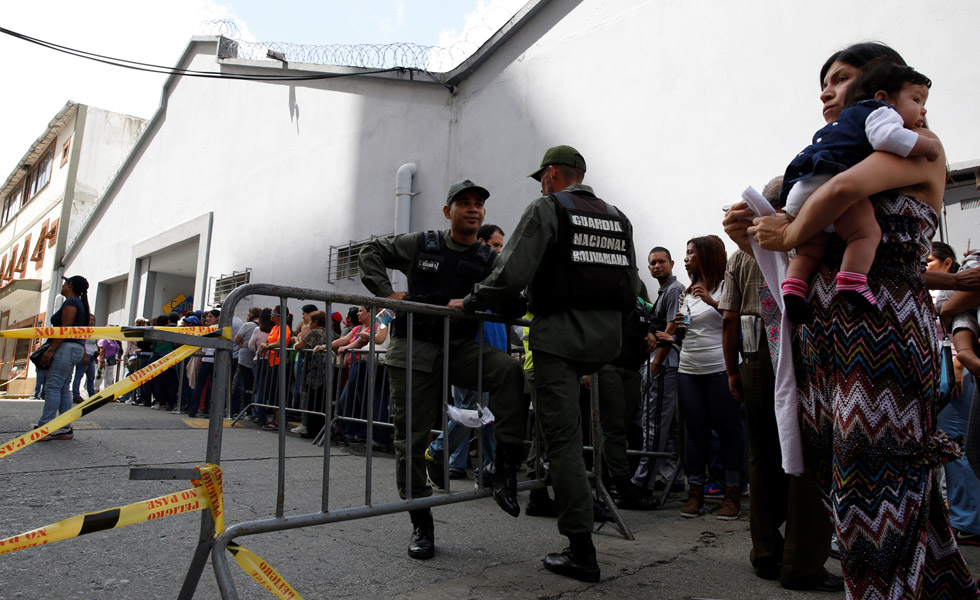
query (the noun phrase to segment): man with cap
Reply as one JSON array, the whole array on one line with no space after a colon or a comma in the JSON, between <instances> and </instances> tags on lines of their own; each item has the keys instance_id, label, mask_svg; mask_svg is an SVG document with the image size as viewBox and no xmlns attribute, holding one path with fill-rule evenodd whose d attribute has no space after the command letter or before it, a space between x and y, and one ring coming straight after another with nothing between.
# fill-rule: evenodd
<instances>
[{"instance_id":1,"label":"man with cap","mask_svg":"<svg viewBox=\"0 0 980 600\"><path fill-rule=\"evenodd\" d=\"M443 214L449 221L449 230L411 233L376 239L366 244L359 256L361 279L367 289L376 296L445 306L450 299L466 295L491 272L498 253L476 239L485 215L484 203L489 197L489 191L468 179L450 186ZM417 498L431 495L432 489L426 483L425 453L429 430L441 427L441 410L446 401L442 385L444 318L421 314L413 315L411 365L409 361L408 316L400 310L391 323L391 341L386 358L395 426L396 482L401 498ZM479 321L462 319L449 325L448 380L451 385L491 392L495 399L495 431L497 442L519 444L523 443L524 415L521 409L523 378L521 366L507 354L487 344L481 346L475 341ZM408 550L409 556L418 559L432 558L434 551L432 512L427 508L410 511L413 530ZM399 270L407 276L408 290L394 290L386 269ZM406 463L408 451L411 457L411 475L406 481ZM482 382L478 380L478 366L482 350ZM411 402L411 423L406 422L408 402ZM411 390L406 388L409 374L411 378Z\"/></svg>"},{"instance_id":2,"label":"man with cap","mask_svg":"<svg viewBox=\"0 0 980 600\"><path fill-rule=\"evenodd\" d=\"M538 169L529 175L541 183L542 196L529 204L490 276L465 298L452 300L450 306L472 311L499 308L526 290L533 318L529 333L529 348L534 354L536 414L542 426L544 450L551 463L549 479L555 493L559 532L569 538L569 547L544 559L547 570L588 582L599 581L600 573L591 536L593 525L593 501L582 453L582 429L579 405L579 377L593 373L617 357L621 351L622 315L633 308L639 289L630 222L618 209L596 197L591 187L582 184L587 164L578 150L564 144L547 150ZM522 446L501 443L498 435L497 459L494 466L494 497L506 511L516 499L516 471L523 456Z\"/></svg>"}]
</instances>

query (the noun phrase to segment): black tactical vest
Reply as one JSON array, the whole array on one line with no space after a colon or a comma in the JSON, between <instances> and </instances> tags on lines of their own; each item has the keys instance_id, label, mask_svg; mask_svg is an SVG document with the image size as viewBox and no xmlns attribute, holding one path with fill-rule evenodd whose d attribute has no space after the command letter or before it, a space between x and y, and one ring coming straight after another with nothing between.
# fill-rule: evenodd
<instances>
[{"instance_id":1,"label":"black tactical vest","mask_svg":"<svg viewBox=\"0 0 980 600\"><path fill-rule=\"evenodd\" d=\"M599 199L562 192L548 195L554 202L558 218L558 238L544 258L531 285L531 310L536 316L545 315L567 309L609 309L627 312L632 309L636 297L630 285L629 274L631 269L635 269L630 251L629 220L613 206Z\"/></svg>"},{"instance_id":2,"label":"black tactical vest","mask_svg":"<svg viewBox=\"0 0 980 600\"><path fill-rule=\"evenodd\" d=\"M441 231L417 232L416 248L414 262L407 274L409 293L407 300L446 307L450 299L464 297L471 292L474 284L481 282L491 273L497 253L491 248L479 241L463 252L453 251L447 247ZM442 343L444 317L416 313L413 319L413 338ZM450 339L475 339L481 322L473 320L461 320L450 324ZM404 311L398 311L392 323L392 336L407 338L407 317Z\"/></svg>"}]
</instances>

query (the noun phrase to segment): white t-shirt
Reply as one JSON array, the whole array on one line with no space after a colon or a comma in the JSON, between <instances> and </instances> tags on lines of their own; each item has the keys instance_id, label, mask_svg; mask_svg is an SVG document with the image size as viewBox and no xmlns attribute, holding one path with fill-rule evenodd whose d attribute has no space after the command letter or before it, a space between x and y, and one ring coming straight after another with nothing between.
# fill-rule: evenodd
<instances>
[{"instance_id":1,"label":"white t-shirt","mask_svg":"<svg viewBox=\"0 0 980 600\"><path fill-rule=\"evenodd\" d=\"M679 312L684 313L690 310L691 322L682 343L678 366L678 373L698 375L712 374L725 371L725 365L722 341L722 316L716 309L693 295L686 294L679 306ZM723 288L723 283L709 295L716 301L720 300Z\"/></svg>"}]
</instances>

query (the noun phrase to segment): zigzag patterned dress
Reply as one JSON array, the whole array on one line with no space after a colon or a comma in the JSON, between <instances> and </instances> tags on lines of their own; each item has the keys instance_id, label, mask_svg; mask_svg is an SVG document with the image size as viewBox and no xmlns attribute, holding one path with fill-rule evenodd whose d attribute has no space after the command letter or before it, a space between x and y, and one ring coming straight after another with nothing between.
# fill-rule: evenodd
<instances>
[{"instance_id":1,"label":"zigzag patterned dress","mask_svg":"<svg viewBox=\"0 0 980 600\"><path fill-rule=\"evenodd\" d=\"M955 543L934 470L951 448L936 435L934 407L938 386L936 313L921 277L938 219L933 210L912 196L892 193L871 198L883 236L868 281L879 305L879 313L861 313L837 296L834 278L839 267L843 245L837 236L811 285L809 304L814 316L811 324L797 328L794 342L802 429L807 466L814 471L837 527L848 599L877 599L978 598L977 585Z\"/></svg>"}]
</instances>

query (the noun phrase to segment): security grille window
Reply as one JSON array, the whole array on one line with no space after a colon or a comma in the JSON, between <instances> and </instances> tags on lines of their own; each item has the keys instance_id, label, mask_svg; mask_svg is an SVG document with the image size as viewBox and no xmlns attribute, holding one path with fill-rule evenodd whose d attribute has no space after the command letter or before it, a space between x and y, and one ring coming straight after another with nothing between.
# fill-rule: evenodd
<instances>
[{"instance_id":1,"label":"security grille window","mask_svg":"<svg viewBox=\"0 0 980 600\"><path fill-rule=\"evenodd\" d=\"M12 212L11 208L15 201L15 196L18 196L17 201L19 201L19 192L15 192L15 194L9 196L4 200L2 208L2 213L0 213L0 227L6 224L11 216Z\"/></svg>"},{"instance_id":2,"label":"security grille window","mask_svg":"<svg viewBox=\"0 0 980 600\"><path fill-rule=\"evenodd\" d=\"M71 137L62 145L61 156L60 167L64 167L67 163L69 159L70 153Z\"/></svg>"},{"instance_id":3,"label":"security grille window","mask_svg":"<svg viewBox=\"0 0 980 600\"><path fill-rule=\"evenodd\" d=\"M27 204L24 198L23 189L23 185L19 184L15 190L9 197L11 214L15 214L23 204Z\"/></svg>"},{"instance_id":4,"label":"security grille window","mask_svg":"<svg viewBox=\"0 0 980 600\"><path fill-rule=\"evenodd\" d=\"M968 210L972 210L977 209L980 205L980 198L975 199L967 200L960 203L960 208L965 211Z\"/></svg>"},{"instance_id":5,"label":"security grille window","mask_svg":"<svg viewBox=\"0 0 980 600\"><path fill-rule=\"evenodd\" d=\"M32 339L17 339L16 342L14 354L14 364L22 368L26 366L27 361L31 353Z\"/></svg>"},{"instance_id":6,"label":"security grille window","mask_svg":"<svg viewBox=\"0 0 980 600\"><path fill-rule=\"evenodd\" d=\"M32 199L49 183L51 176L54 159L54 147L52 146L40 157L33 167L22 167L28 170L27 174L11 193L3 201L3 205L0 211L0 227L5 225Z\"/></svg>"},{"instance_id":7,"label":"security grille window","mask_svg":"<svg viewBox=\"0 0 980 600\"><path fill-rule=\"evenodd\" d=\"M328 282L332 283L342 280L354 280L358 279L360 275L358 265L358 256L363 246L372 240L382 236L372 236L370 240L352 241L345 245L335 246L331 246L329 251L328 274Z\"/></svg>"},{"instance_id":8,"label":"security grille window","mask_svg":"<svg viewBox=\"0 0 980 600\"><path fill-rule=\"evenodd\" d=\"M26 204L23 192L24 186L23 181L17 185L16 189L7 196L4 200L2 210L0 214L0 228L11 220L21 208L22 204Z\"/></svg>"},{"instance_id":9,"label":"security grille window","mask_svg":"<svg viewBox=\"0 0 980 600\"><path fill-rule=\"evenodd\" d=\"M250 282L250 277L251 269L247 269L243 271L236 271L229 275L223 275L217 278L211 278L211 288L209 296L209 305L215 307L220 306L230 293L236 288Z\"/></svg>"},{"instance_id":10,"label":"security grille window","mask_svg":"<svg viewBox=\"0 0 980 600\"><path fill-rule=\"evenodd\" d=\"M54 149L52 146L37 162L32 170L30 182L30 192L29 197L32 199L45 187L50 180L54 156Z\"/></svg>"}]
</instances>

